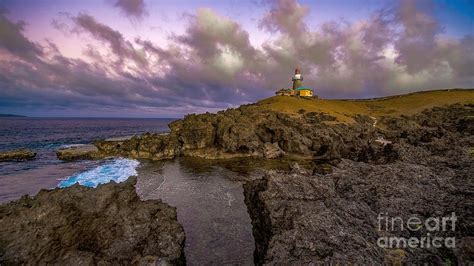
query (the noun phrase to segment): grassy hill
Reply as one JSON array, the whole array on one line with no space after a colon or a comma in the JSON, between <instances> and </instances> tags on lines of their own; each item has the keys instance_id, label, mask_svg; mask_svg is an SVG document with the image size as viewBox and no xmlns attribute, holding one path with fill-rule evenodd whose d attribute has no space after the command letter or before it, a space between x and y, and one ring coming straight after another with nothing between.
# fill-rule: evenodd
<instances>
[{"instance_id":1,"label":"grassy hill","mask_svg":"<svg viewBox=\"0 0 474 266\"><path fill-rule=\"evenodd\" d=\"M324 112L336 117L338 121L345 122L349 122L353 121L352 116L357 114L373 116L373 117L407 115L413 114L429 108L457 103L469 103L474 104L474 89L451 89L449 90L442 90L418 92L407 94L380 98L351 100L339 99L310 99L286 96L275 96L262 100L257 103L261 107L272 110L292 114L296 114L302 109L308 112Z\"/></svg>"}]
</instances>

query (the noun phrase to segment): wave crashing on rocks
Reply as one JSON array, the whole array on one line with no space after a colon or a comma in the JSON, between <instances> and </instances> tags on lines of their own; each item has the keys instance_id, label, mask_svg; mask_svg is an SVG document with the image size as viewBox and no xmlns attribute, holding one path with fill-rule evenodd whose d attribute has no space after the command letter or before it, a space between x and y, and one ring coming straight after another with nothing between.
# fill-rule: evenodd
<instances>
[{"instance_id":1,"label":"wave crashing on rocks","mask_svg":"<svg viewBox=\"0 0 474 266\"><path fill-rule=\"evenodd\" d=\"M118 183L126 181L128 177L137 175L136 169L140 164L137 160L121 158L117 158L106 163L89 170L75 174L61 181L58 185L59 188L63 188L71 186L77 183L81 185L94 188L101 184L110 183L108 182L114 181Z\"/></svg>"}]
</instances>

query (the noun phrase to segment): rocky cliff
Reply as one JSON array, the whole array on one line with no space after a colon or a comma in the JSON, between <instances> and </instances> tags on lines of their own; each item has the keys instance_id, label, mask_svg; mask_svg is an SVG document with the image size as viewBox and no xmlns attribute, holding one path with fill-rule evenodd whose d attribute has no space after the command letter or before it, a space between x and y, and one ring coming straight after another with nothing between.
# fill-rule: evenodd
<instances>
[{"instance_id":1,"label":"rocky cliff","mask_svg":"<svg viewBox=\"0 0 474 266\"><path fill-rule=\"evenodd\" d=\"M391 120L419 113L424 109L430 109L434 106L444 106L456 103L474 103L474 90L446 90L423 92L384 98L364 100L312 100L295 97L282 96L265 99L255 104L244 105L235 109L230 109L213 114L189 115L170 124L170 132L166 134L146 134L125 140L104 140L94 142L99 151L63 151L57 153L60 159L69 160L89 158L95 159L110 156L123 156L156 160L171 159L177 156L193 156L211 159L253 156L273 158L285 155L326 160L343 158L361 161L378 160L380 153L391 153L391 146L381 145L387 143L376 139L388 132L380 132L388 126L395 127ZM414 126L406 130L417 130ZM396 128L389 128L392 132Z\"/></svg>"},{"instance_id":2,"label":"rocky cliff","mask_svg":"<svg viewBox=\"0 0 474 266\"><path fill-rule=\"evenodd\" d=\"M72 265L90 265L161 264L184 265L184 245L185 237L183 227L177 222L176 209L158 200L141 201L135 191L135 177L122 184L111 183L99 186L95 189L77 185L64 189L42 190L33 198L25 196L19 200L0 206L0 265L47 264Z\"/></svg>"},{"instance_id":3,"label":"rocky cliff","mask_svg":"<svg viewBox=\"0 0 474 266\"><path fill-rule=\"evenodd\" d=\"M272 110L259 104L247 105L213 114L191 115L172 123L168 134L147 134L120 141L97 141L94 156L122 156L157 160L173 158L177 156L193 156L212 159L255 156L269 159L281 156L312 160L312 167L308 170L296 166L290 171L269 171L262 178L247 182L245 186L246 203L253 223L253 231L256 243L255 260L256 264L284 264L290 262L298 264L314 262L371 264L390 263L394 264L407 263L463 264L474 261L474 230L472 193L474 165L474 107L472 103L444 105L406 114L399 108L395 115L391 115L393 106L390 102L380 111L380 101L374 100L363 104L367 110L376 110L376 118L368 111L362 114L350 113L349 110L360 110L360 102L343 101L340 106L345 106L343 113L315 111L314 103L307 100L311 108L300 109L296 112ZM377 229L379 214L405 221L414 216L421 220L439 217L447 217L453 213L457 216L456 230L450 232L429 232L425 229L415 230L401 229L397 231ZM377 244L380 237L421 237L429 234L433 237L456 237L456 247L384 248ZM406 106L404 100L397 97L398 106ZM287 98L293 101L304 101L299 99Z\"/></svg>"},{"instance_id":4,"label":"rocky cliff","mask_svg":"<svg viewBox=\"0 0 474 266\"><path fill-rule=\"evenodd\" d=\"M254 236L256 241L255 261L259 264L276 264L287 263L306 264L312 262L371 264L429 263L434 264L468 264L474 262L474 210L472 198L474 159L472 152L474 145L474 105L453 105L448 107L430 109L416 115L382 119L378 135L392 141L378 154L369 146L364 155L355 159L344 159L331 162L332 172L324 174L319 166L310 171L295 166L291 172L270 171L261 179L251 181L244 186L247 204L253 221ZM455 229L429 231L424 225L418 230L396 227L394 231L379 227L379 215L386 217L399 217L404 221L417 216L422 222L430 218L450 217L454 212L457 218ZM455 248L440 247L408 248L385 248L377 245L379 239L392 236L419 239L423 236L438 237L455 237ZM344 157L344 153L335 153Z\"/></svg>"},{"instance_id":5,"label":"rocky cliff","mask_svg":"<svg viewBox=\"0 0 474 266\"><path fill-rule=\"evenodd\" d=\"M248 105L235 109L231 109L213 114L189 115L183 119L170 123L170 134L147 134L124 141L97 141L95 144L103 156L117 155L135 158L144 158L157 160L174 158L176 156L193 156L211 159L250 156L256 156L268 158L274 158L285 154L299 157L329 159L341 157L355 159L364 155L366 150L372 145L371 141L375 140L375 130L372 125L373 121L368 117L359 116L355 117L357 122L349 124L334 122L335 118L327 114L312 112L296 114L286 114L263 109L256 105Z\"/></svg>"}]
</instances>

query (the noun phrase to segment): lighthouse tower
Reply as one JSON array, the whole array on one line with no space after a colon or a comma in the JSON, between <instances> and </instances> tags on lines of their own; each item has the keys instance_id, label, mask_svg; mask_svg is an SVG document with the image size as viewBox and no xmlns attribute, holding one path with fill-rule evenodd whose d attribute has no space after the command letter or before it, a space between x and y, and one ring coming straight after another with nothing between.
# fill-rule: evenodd
<instances>
[{"instance_id":1,"label":"lighthouse tower","mask_svg":"<svg viewBox=\"0 0 474 266\"><path fill-rule=\"evenodd\" d=\"M302 76L300 71L297 67L295 70L295 74L292 79L293 83L293 90L294 90L302 86L303 76Z\"/></svg>"}]
</instances>

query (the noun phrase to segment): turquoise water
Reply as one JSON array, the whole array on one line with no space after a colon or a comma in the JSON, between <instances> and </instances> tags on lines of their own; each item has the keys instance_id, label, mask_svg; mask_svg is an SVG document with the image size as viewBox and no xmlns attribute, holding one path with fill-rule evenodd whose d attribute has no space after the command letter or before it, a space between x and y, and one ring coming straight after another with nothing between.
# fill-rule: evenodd
<instances>
[{"instance_id":1,"label":"turquoise water","mask_svg":"<svg viewBox=\"0 0 474 266\"><path fill-rule=\"evenodd\" d=\"M77 183L84 186L91 187L96 187L100 184L104 184L113 181L117 183L125 181L131 176L136 176L137 174L136 168L141 164L137 160L129 159L119 158L112 160L108 161L92 169L72 175L59 183L58 187L62 188L71 186Z\"/></svg>"},{"instance_id":2,"label":"turquoise water","mask_svg":"<svg viewBox=\"0 0 474 266\"><path fill-rule=\"evenodd\" d=\"M60 182L63 187L78 181L90 186L96 186L99 182L122 180L126 174L117 174L110 177L104 177L117 170L122 169L126 172L130 172L132 167L123 161L113 162L88 161L72 162L63 162L57 159L55 151L61 147L70 145L91 143L95 140L116 137L120 137L141 134L148 132L159 133L168 131L168 124L174 119L133 119L111 118L0 118L0 150L9 150L21 148L27 148L37 153L36 159L24 162L0 162L0 202L6 202L20 198L24 194L34 195L41 189L48 189L57 187ZM93 181L86 175L98 174L102 181ZM69 177L68 181L64 180Z\"/></svg>"}]
</instances>

